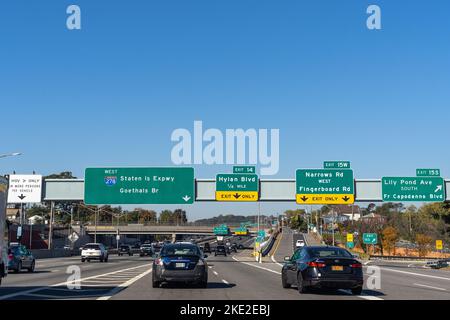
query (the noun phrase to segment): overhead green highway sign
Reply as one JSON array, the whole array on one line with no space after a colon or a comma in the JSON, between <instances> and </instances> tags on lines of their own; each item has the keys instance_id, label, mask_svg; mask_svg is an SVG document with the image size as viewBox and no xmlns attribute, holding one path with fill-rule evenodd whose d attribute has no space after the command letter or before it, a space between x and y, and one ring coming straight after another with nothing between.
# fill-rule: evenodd
<instances>
[{"instance_id":1,"label":"overhead green highway sign","mask_svg":"<svg viewBox=\"0 0 450 320\"><path fill-rule=\"evenodd\" d=\"M124 168L86 168L85 173L84 200L86 204L94 205L101 204L192 204L194 200L194 169L183 167L126 167Z\"/></svg>"},{"instance_id":2,"label":"overhead green highway sign","mask_svg":"<svg viewBox=\"0 0 450 320\"><path fill-rule=\"evenodd\" d=\"M416 176L434 176L439 177L440 175L440 169L416 169Z\"/></svg>"},{"instance_id":3,"label":"overhead green highway sign","mask_svg":"<svg viewBox=\"0 0 450 320\"><path fill-rule=\"evenodd\" d=\"M258 201L258 176L255 174L218 174L216 177L216 201Z\"/></svg>"},{"instance_id":4,"label":"overhead green highway sign","mask_svg":"<svg viewBox=\"0 0 450 320\"><path fill-rule=\"evenodd\" d=\"M221 225L217 227L214 227L213 230L214 234L219 235L228 235L228 232L229 230L227 225Z\"/></svg>"},{"instance_id":5,"label":"overhead green highway sign","mask_svg":"<svg viewBox=\"0 0 450 320\"><path fill-rule=\"evenodd\" d=\"M324 161L324 163L323 167L326 169L350 169L350 161Z\"/></svg>"},{"instance_id":6,"label":"overhead green highway sign","mask_svg":"<svg viewBox=\"0 0 450 320\"><path fill-rule=\"evenodd\" d=\"M445 184L443 178L439 177L382 177L382 197L383 201L408 201L431 202L438 202L445 201Z\"/></svg>"},{"instance_id":7,"label":"overhead green highway sign","mask_svg":"<svg viewBox=\"0 0 450 320\"><path fill-rule=\"evenodd\" d=\"M254 166L233 166L233 173L248 173L255 174L256 172L256 167Z\"/></svg>"},{"instance_id":8,"label":"overhead green highway sign","mask_svg":"<svg viewBox=\"0 0 450 320\"><path fill-rule=\"evenodd\" d=\"M354 189L353 170L349 169L296 169L296 202L299 204L350 204L354 203Z\"/></svg>"}]
</instances>

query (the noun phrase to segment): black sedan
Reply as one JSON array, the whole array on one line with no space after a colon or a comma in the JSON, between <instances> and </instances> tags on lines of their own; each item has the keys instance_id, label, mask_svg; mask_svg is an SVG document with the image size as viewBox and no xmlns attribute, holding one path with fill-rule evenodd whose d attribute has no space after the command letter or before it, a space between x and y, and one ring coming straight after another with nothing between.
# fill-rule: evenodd
<instances>
[{"instance_id":1,"label":"black sedan","mask_svg":"<svg viewBox=\"0 0 450 320\"><path fill-rule=\"evenodd\" d=\"M152 275L152 284L153 288L159 287L162 282L175 282L194 283L203 288L207 288L208 271L207 273L208 268L206 260L207 255L203 255L199 248L196 244L182 243L175 243L173 244L167 244L163 246L159 255L153 262Z\"/></svg>"},{"instance_id":2,"label":"black sedan","mask_svg":"<svg viewBox=\"0 0 450 320\"><path fill-rule=\"evenodd\" d=\"M297 285L299 293L304 293L310 288L323 288L346 289L351 289L352 293L356 295L361 294L363 286L363 277L362 264L357 260L353 256L349 251L338 247L314 246L305 246L295 251L292 257L284 257L285 263L283 266L281 277L283 287L288 289L292 285Z\"/></svg>"}]
</instances>

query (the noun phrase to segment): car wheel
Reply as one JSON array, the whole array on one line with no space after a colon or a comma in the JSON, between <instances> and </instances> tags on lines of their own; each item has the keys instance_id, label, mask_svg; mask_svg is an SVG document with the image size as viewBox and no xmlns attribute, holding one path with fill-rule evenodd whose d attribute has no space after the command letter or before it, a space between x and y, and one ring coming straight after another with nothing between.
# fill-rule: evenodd
<instances>
[{"instance_id":1,"label":"car wheel","mask_svg":"<svg viewBox=\"0 0 450 320\"><path fill-rule=\"evenodd\" d=\"M152 287L155 288L159 288L160 286L160 281L156 281L153 277L152 279Z\"/></svg>"},{"instance_id":2,"label":"car wheel","mask_svg":"<svg viewBox=\"0 0 450 320\"><path fill-rule=\"evenodd\" d=\"M85 259L82 258L81 261L83 264L85 261Z\"/></svg>"},{"instance_id":3,"label":"car wheel","mask_svg":"<svg viewBox=\"0 0 450 320\"><path fill-rule=\"evenodd\" d=\"M359 287L353 288L352 287L351 291L353 295L361 295L363 288L362 286L357 286Z\"/></svg>"},{"instance_id":4,"label":"car wheel","mask_svg":"<svg viewBox=\"0 0 450 320\"><path fill-rule=\"evenodd\" d=\"M34 259L31 265L28 269L28 272L32 273L33 271L34 273L35 267L35 262Z\"/></svg>"},{"instance_id":5,"label":"car wheel","mask_svg":"<svg viewBox=\"0 0 450 320\"><path fill-rule=\"evenodd\" d=\"M307 291L307 289L304 284L303 277L300 271L297 276L297 285L299 293L306 293Z\"/></svg>"},{"instance_id":6,"label":"car wheel","mask_svg":"<svg viewBox=\"0 0 450 320\"><path fill-rule=\"evenodd\" d=\"M108 262L109 255L108 257L108 254L104 260L104 262Z\"/></svg>"},{"instance_id":7,"label":"car wheel","mask_svg":"<svg viewBox=\"0 0 450 320\"><path fill-rule=\"evenodd\" d=\"M290 288L291 286L287 281L285 273L282 272L281 279L282 283L282 287L285 288Z\"/></svg>"},{"instance_id":8,"label":"car wheel","mask_svg":"<svg viewBox=\"0 0 450 320\"><path fill-rule=\"evenodd\" d=\"M87 262L90 263L90 259L87 259Z\"/></svg>"},{"instance_id":9,"label":"car wheel","mask_svg":"<svg viewBox=\"0 0 450 320\"><path fill-rule=\"evenodd\" d=\"M104 261L103 257L101 257L99 258L100 262L103 262Z\"/></svg>"},{"instance_id":10,"label":"car wheel","mask_svg":"<svg viewBox=\"0 0 450 320\"><path fill-rule=\"evenodd\" d=\"M17 273L19 273L21 271L22 267L22 263L20 260L17 265L17 267L15 271Z\"/></svg>"},{"instance_id":11,"label":"car wheel","mask_svg":"<svg viewBox=\"0 0 450 320\"><path fill-rule=\"evenodd\" d=\"M130 252L129 256L133 256L132 252L131 254Z\"/></svg>"}]
</instances>

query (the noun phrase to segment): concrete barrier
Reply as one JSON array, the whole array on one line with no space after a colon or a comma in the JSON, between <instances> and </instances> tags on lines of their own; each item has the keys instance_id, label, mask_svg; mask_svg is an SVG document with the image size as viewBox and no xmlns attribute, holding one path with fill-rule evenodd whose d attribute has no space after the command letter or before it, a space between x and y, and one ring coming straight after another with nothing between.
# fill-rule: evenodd
<instances>
[{"instance_id":1,"label":"concrete barrier","mask_svg":"<svg viewBox=\"0 0 450 320\"><path fill-rule=\"evenodd\" d=\"M32 252L32 253L36 260L37 259L51 258L66 257L80 255L80 251L78 250L74 250L56 249L52 250L44 249L35 249L30 251Z\"/></svg>"}]
</instances>

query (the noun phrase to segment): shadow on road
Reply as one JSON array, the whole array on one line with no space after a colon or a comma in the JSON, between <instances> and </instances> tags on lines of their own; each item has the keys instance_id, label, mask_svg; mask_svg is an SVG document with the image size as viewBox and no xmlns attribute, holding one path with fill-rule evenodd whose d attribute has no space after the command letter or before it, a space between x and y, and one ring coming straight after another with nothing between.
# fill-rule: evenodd
<instances>
[{"instance_id":1,"label":"shadow on road","mask_svg":"<svg viewBox=\"0 0 450 320\"><path fill-rule=\"evenodd\" d=\"M70 289L66 286L48 287L31 286L17 287L11 287L5 286L0 288L0 300L46 300L69 299L95 299L104 296L111 290L115 288L115 286L111 286L105 285L106 286L92 287L81 287L81 289Z\"/></svg>"},{"instance_id":2,"label":"shadow on road","mask_svg":"<svg viewBox=\"0 0 450 320\"><path fill-rule=\"evenodd\" d=\"M186 283L180 283L173 282L169 283L165 283L160 287L167 289L171 288L184 289L190 289L194 288L198 289L200 287L196 286L198 285ZM207 288L202 288L205 289L222 289L235 287L237 285L232 283L226 284L222 282L208 282Z\"/></svg>"}]
</instances>

